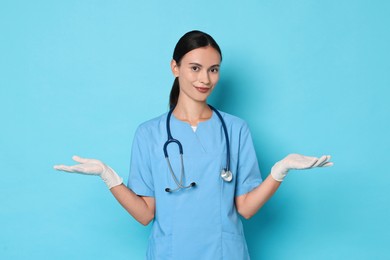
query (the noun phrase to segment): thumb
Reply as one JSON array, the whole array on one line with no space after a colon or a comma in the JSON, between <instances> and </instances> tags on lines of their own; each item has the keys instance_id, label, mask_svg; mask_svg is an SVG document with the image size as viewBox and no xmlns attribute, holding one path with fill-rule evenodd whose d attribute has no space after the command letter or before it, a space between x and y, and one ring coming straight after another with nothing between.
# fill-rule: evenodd
<instances>
[{"instance_id":1,"label":"thumb","mask_svg":"<svg viewBox=\"0 0 390 260\"><path fill-rule=\"evenodd\" d=\"M85 158L75 155L72 157L73 160L79 163L91 163L95 161L92 159Z\"/></svg>"}]
</instances>

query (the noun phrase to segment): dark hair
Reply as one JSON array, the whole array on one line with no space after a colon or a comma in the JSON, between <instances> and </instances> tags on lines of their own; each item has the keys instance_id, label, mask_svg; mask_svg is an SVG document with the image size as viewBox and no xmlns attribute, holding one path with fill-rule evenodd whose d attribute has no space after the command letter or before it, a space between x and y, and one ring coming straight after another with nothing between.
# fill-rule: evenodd
<instances>
[{"instance_id":1,"label":"dark hair","mask_svg":"<svg viewBox=\"0 0 390 260\"><path fill-rule=\"evenodd\" d=\"M175 47L173 55L173 61L174 59L179 66L181 61L181 60L185 54L193 50L198 48L210 46L219 52L222 61L222 54L220 48L214 39L209 35L205 33L200 31L195 30L186 33L180 38ZM170 95L169 105L171 109L175 107L178 101L179 94L180 90L178 78L176 76L171 90Z\"/></svg>"}]
</instances>

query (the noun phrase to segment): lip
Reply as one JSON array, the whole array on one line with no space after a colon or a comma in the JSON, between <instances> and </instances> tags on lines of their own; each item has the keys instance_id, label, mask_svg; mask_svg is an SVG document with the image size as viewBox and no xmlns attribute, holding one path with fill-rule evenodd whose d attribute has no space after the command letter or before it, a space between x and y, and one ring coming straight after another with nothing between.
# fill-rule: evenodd
<instances>
[{"instance_id":1,"label":"lip","mask_svg":"<svg viewBox=\"0 0 390 260\"><path fill-rule=\"evenodd\" d=\"M210 89L211 88L203 87L195 87L195 90L196 88L199 92L203 93L207 93Z\"/></svg>"}]
</instances>

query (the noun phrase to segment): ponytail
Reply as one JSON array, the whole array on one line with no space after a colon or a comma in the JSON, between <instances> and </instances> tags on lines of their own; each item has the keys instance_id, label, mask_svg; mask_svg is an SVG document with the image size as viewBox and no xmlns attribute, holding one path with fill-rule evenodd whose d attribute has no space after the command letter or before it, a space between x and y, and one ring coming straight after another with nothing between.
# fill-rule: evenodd
<instances>
[{"instance_id":1,"label":"ponytail","mask_svg":"<svg viewBox=\"0 0 390 260\"><path fill-rule=\"evenodd\" d=\"M170 109L172 109L177 105L180 89L179 84L178 77L176 77L173 84L170 94L170 98L169 105Z\"/></svg>"}]
</instances>

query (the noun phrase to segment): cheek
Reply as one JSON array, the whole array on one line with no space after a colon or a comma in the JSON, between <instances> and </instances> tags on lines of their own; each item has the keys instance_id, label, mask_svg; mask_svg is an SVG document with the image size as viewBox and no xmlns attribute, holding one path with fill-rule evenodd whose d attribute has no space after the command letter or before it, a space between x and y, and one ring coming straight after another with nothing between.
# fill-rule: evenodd
<instances>
[{"instance_id":1,"label":"cheek","mask_svg":"<svg viewBox=\"0 0 390 260\"><path fill-rule=\"evenodd\" d=\"M188 82L192 82L196 80L197 80L196 74L195 76L193 73L187 72L183 72L179 74L179 80L180 78L183 82L187 81Z\"/></svg>"},{"instance_id":2,"label":"cheek","mask_svg":"<svg viewBox=\"0 0 390 260\"><path fill-rule=\"evenodd\" d=\"M214 84L217 84L218 80L219 82L220 75L218 74L214 74L216 75L212 75L211 78Z\"/></svg>"},{"instance_id":3,"label":"cheek","mask_svg":"<svg viewBox=\"0 0 390 260\"><path fill-rule=\"evenodd\" d=\"M180 87L184 87L185 88L189 86L193 85L193 84L196 80L196 78L194 78L189 75L180 75L179 77L179 81Z\"/></svg>"}]
</instances>

